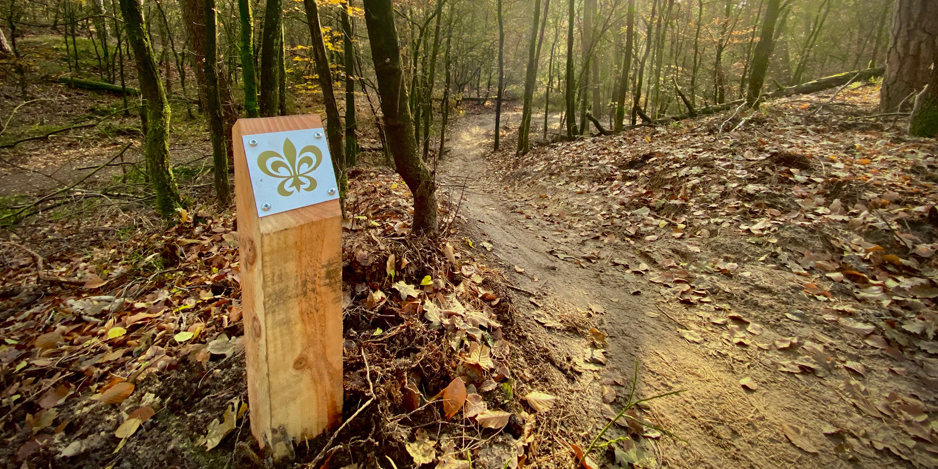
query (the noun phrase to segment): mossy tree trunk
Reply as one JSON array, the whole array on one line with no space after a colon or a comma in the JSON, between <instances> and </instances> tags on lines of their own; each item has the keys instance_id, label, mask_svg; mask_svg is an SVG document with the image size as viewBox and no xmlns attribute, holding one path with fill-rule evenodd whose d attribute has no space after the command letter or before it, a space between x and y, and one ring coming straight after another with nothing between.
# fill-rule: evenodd
<instances>
[{"instance_id":1,"label":"mossy tree trunk","mask_svg":"<svg viewBox=\"0 0 938 469\"><path fill-rule=\"evenodd\" d=\"M355 166L358 148L356 132L357 128L355 102L355 90L356 86L355 71L355 54L353 40L353 33L349 11L351 0L346 0L342 6L341 17L343 32L343 37L345 76L345 152L347 167Z\"/></svg>"},{"instance_id":2,"label":"mossy tree trunk","mask_svg":"<svg viewBox=\"0 0 938 469\"><path fill-rule=\"evenodd\" d=\"M305 11L311 35L313 52L316 71L323 96L324 105L326 109L327 124L325 130L342 200L344 201L347 188L346 169L342 125L335 96L331 71L327 56L316 0L304 0Z\"/></svg>"},{"instance_id":3,"label":"mossy tree trunk","mask_svg":"<svg viewBox=\"0 0 938 469\"><path fill-rule=\"evenodd\" d=\"M129 42L133 49L141 91L146 104L147 127L144 148L148 175L156 196L156 207L164 218L170 218L180 204L179 192L170 167L168 135L171 115L170 107L159 74L159 70L145 28L142 6L139 0L119 0Z\"/></svg>"},{"instance_id":4,"label":"mossy tree trunk","mask_svg":"<svg viewBox=\"0 0 938 469\"><path fill-rule=\"evenodd\" d=\"M282 45L281 41L283 12L282 7L282 0L268 0L266 5L261 47L259 105L260 114L265 117L276 116L279 112L280 99L279 94L280 88L279 84L280 66L277 62L282 55Z\"/></svg>"},{"instance_id":5,"label":"mossy tree trunk","mask_svg":"<svg viewBox=\"0 0 938 469\"><path fill-rule=\"evenodd\" d=\"M538 59L538 49L537 45L538 39L538 29L540 25L540 0L535 0L534 4L533 19L531 30L530 41L528 51L528 59L523 100L522 116L519 130L519 134L516 154L526 154L529 149L529 136L531 117L533 110L533 96L536 84ZM546 11L545 13L545 24L546 22Z\"/></svg>"},{"instance_id":6,"label":"mossy tree trunk","mask_svg":"<svg viewBox=\"0 0 938 469\"><path fill-rule=\"evenodd\" d=\"M494 150L498 152L500 144L500 139L501 113L504 96L504 41L505 37L504 26L504 21L503 0L497 0L497 17L499 36L498 65L498 86L496 102L496 109L494 143Z\"/></svg>"},{"instance_id":7,"label":"mossy tree trunk","mask_svg":"<svg viewBox=\"0 0 938 469\"><path fill-rule=\"evenodd\" d=\"M572 140L577 131L575 109L575 102L576 86L574 74L573 52L574 46L575 0L569 0L568 5L568 22L566 60L565 81L565 104L566 134L567 138Z\"/></svg>"},{"instance_id":8,"label":"mossy tree trunk","mask_svg":"<svg viewBox=\"0 0 938 469\"><path fill-rule=\"evenodd\" d=\"M213 151L214 175L214 186L218 205L223 208L230 203L230 188L228 178L228 166L227 147L225 137L226 131L222 115L221 102L219 94L217 56L217 19L215 7L215 0L204 0L205 16L205 31L206 35L204 43L205 68L207 109L211 131L211 139Z\"/></svg>"},{"instance_id":9,"label":"mossy tree trunk","mask_svg":"<svg viewBox=\"0 0 938 469\"><path fill-rule=\"evenodd\" d=\"M414 122L408 106L409 100L407 89L404 82L397 31L394 22L394 15L391 0L364 0L365 19L371 46L373 62L377 78L388 143L397 171L401 175L414 197L414 214L413 233L420 235L434 236L438 233L436 189L434 177L417 152L417 144L414 134Z\"/></svg>"},{"instance_id":10,"label":"mossy tree trunk","mask_svg":"<svg viewBox=\"0 0 938 469\"><path fill-rule=\"evenodd\" d=\"M619 133L623 131L626 111L626 100L631 64L631 59L634 40L634 15L635 11L634 4L634 0L629 0L628 4L626 40L624 51L623 65L619 82L619 87L617 91L616 110L614 132Z\"/></svg>"},{"instance_id":11,"label":"mossy tree trunk","mask_svg":"<svg viewBox=\"0 0 938 469\"><path fill-rule=\"evenodd\" d=\"M243 86L244 90L244 104L246 113L248 117L253 118L259 117L259 113L257 97L257 82L254 59L253 48L253 18L250 0L238 0L240 23L240 40L239 49L241 61Z\"/></svg>"},{"instance_id":12,"label":"mossy tree trunk","mask_svg":"<svg viewBox=\"0 0 938 469\"><path fill-rule=\"evenodd\" d=\"M933 138L938 137L938 62L932 67L930 82L926 87L919 95L915 101L910 123L909 132L911 135L919 137L929 137Z\"/></svg>"},{"instance_id":13,"label":"mossy tree trunk","mask_svg":"<svg viewBox=\"0 0 938 469\"><path fill-rule=\"evenodd\" d=\"M767 7L759 42L756 47L753 56L746 101L749 107L756 107L760 98L768 69L775 42L774 30L780 13L781 0L768 0Z\"/></svg>"}]
</instances>

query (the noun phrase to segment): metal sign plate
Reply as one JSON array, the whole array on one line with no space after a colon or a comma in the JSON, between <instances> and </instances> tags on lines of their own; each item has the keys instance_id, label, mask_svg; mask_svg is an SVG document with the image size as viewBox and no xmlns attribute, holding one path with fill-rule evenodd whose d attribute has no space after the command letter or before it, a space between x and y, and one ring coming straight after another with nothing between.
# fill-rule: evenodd
<instances>
[{"instance_id":1,"label":"metal sign plate","mask_svg":"<svg viewBox=\"0 0 938 469\"><path fill-rule=\"evenodd\" d=\"M301 130L277 132L243 136L243 144L257 209L258 216L263 217L339 198L334 171L323 128L315 128Z\"/></svg>"}]
</instances>

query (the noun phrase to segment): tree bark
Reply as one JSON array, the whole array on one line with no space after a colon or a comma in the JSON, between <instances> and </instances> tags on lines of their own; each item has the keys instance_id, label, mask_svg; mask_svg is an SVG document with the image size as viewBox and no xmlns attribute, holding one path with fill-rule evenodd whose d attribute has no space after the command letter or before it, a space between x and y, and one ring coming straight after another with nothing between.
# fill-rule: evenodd
<instances>
[{"instance_id":1,"label":"tree bark","mask_svg":"<svg viewBox=\"0 0 938 469\"><path fill-rule=\"evenodd\" d=\"M780 0L768 0L765 18L763 24L760 40L755 49L753 57L746 102L749 107L757 107L764 83L775 41L774 34L775 27L780 11Z\"/></svg>"},{"instance_id":2,"label":"tree bark","mask_svg":"<svg viewBox=\"0 0 938 469\"><path fill-rule=\"evenodd\" d=\"M104 16L106 12L104 7L103 0L93 0L91 3L93 8L94 16L93 22L98 39L101 44L103 64L105 73L110 70L110 54L108 40L108 35L106 23ZM108 82L113 82L113 76L109 73L107 73Z\"/></svg>"},{"instance_id":3,"label":"tree bark","mask_svg":"<svg viewBox=\"0 0 938 469\"><path fill-rule=\"evenodd\" d=\"M207 98L205 68L205 56L204 52L206 48L204 42L206 37L205 24L206 20L203 2L199 0L179 0L180 7L183 19L189 39L189 45L193 55L193 66L198 86L198 96L201 109L207 109Z\"/></svg>"},{"instance_id":4,"label":"tree bark","mask_svg":"<svg viewBox=\"0 0 938 469\"><path fill-rule=\"evenodd\" d=\"M239 49L241 62L243 86L244 90L244 104L247 116L250 118L255 118L259 117L259 111L257 97L257 86L253 47L253 18L250 0L238 0L240 27L240 40Z\"/></svg>"},{"instance_id":5,"label":"tree bark","mask_svg":"<svg viewBox=\"0 0 938 469\"><path fill-rule=\"evenodd\" d=\"M577 131L575 108L575 90L576 86L574 74L573 53L575 39L574 34L575 8L575 0L569 0L568 5L568 23L567 46L566 68L565 75L565 110L567 134L567 139L572 140Z\"/></svg>"},{"instance_id":6,"label":"tree bark","mask_svg":"<svg viewBox=\"0 0 938 469\"><path fill-rule=\"evenodd\" d=\"M503 6L503 0L497 0L497 18L499 34L498 69L498 93L496 105L495 131L494 138L494 150L498 152L500 144L500 130L501 112L504 95L504 40L505 36L504 29Z\"/></svg>"},{"instance_id":7,"label":"tree bark","mask_svg":"<svg viewBox=\"0 0 938 469\"><path fill-rule=\"evenodd\" d=\"M394 22L391 0L364 0L365 19L372 51L372 57L377 79L388 142L398 172L404 180L414 197L414 214L413 233L419 235L435 236L438 232L436 190L434 177L417 153L417 145L414 135L414 123L408 106L409 100L407 89L404 82L397 31Z\"/></svg>"},{"instance_id":8,"label":"tree bark","mask_svg":"<svg viewBox=\"0 0 938 469\"><path fill-rule=\"evenodd\" d=\"M226 131L223 120L218 82L217 51L217 18L215 8L215 0L204 0L205 14L205 68L207 108L211 132L211 138L213 153L213 165L214 185L217 202L220 207L226 207L230 202L230 188L228 178L228 162L227 147L225 137Z\"/></svg>"},{"instance_id":9,"label":"tree bark","mask_svg":"<svg viewBox=\"0 0 938 469\"><path fill-rule=\"evenodd\" d=\"M358 147L356 134L357 130L355 96L356 81L355 74L355 54L353 40L353 32L349 12L351 5L351 0L345 0L341 12L341 18L343 30L343 41L345 65L345 151L347 167L355 166Z\"/></svg>"},{"instance_id":10,"label":"tree bark","mask_svg":"<svg viewBox=\"0 0 938 469\"><path fill-rule=\"evenodd\" d=\"M13 51L9 44L5 35L0 28L0 54L5 55L13 55Z\"/></svg>"},{"instance_id":11,"label":"tree bark","mask_svg":"<svg viewBox=\"0 0 938 469\"><path fill-rule=\"evenodd\" d=\"M881 109L885 112L894 112L904 103L903 107L910 106L912 94L920 91L929 81L929 67L938 60L938 2L931 0L897 0L892 29L892 36L886 59L886 73L881 91Z\"/></svg>"},{"instance_id":12,"label":"tree bark","mask_svg":"<svg viewBox=\"0 0 938 469\"><path fill-rule=\"evenodd\" d=\"M938 62L932 67L930 82L918 96L915 101L911 118L909 130L910 135L920 137L929 137L933 138L938 137Z\"/></svg>"},{"instance_id":13,"label":"tree bark","mask_svg":"<svg viewBox=\"0 0 938 469\"><path fill-rule=\"evenodd\" d=\"M179 192L170 167L168 135L171 115L170 107L159 76L159 70L146 32L141 3L137 0L120 0L120 6L130 44L133 48L141 90L146 104L147 128L144 147L148 175L156 196L156 207L164 218L170 218L180 204Z\"/></svg>"},{"instance_id":14,"label":"tree bark","mask_svg":"<svg viewBox=\"0 0 938 469\"><path fill-rule=\"evenodd\" d=\"M634 40L634 0L629 0L627 18L626 41L624 51L623 64L617 92L616 111L616 116L614 128L614 133L621 133L624 127L624 120L626 112L626 108L625 104L626 100L631 66L631 59Z\"/></svg>"},{"instance_id":15,"label":"tree bark","mask_svg":"<svg viewBox=\"0 0 938 469\"><path fill-rule=\"evenodd\" d=\"M322 34L322 29L316 0L304 0L305 11L310 30L315 66L320 86L322 91L327 120L326 131L327 139L340 191L340 197L344 202L347 190L346 163L344 152L344 141L340 117L335 96L330 66L327 58L325 44Z\"/></svg>"},{"instance_id":16,"label":"tree bark","mask_svg":"<svg viewBox=\"0 0 938 469\"><path fill-rule=\"evenodd\" d=\"M282 45L281 41L283 12L282 7L282 0L267 0L261 46L259 109L262 116L267 117L276 116L279 112L280 97L279 95L280 67L277 60L282 54Z\"/></svg>"},{"instance_id":17,"label":"tree bark","mask_svg":"<svg viewBox=\"0 0 938 469\"><path fill-rule=\"evenodd\" d=\"M429 72L425 72L423 79L423 83L421 87L423 98L420 104L422 108L423 130L423 144L422 157L426 161L429 155L430 131L430 126L432 119L432 97L435 79L437 57L439 53L442 12L445 0L437 0L435 27L433 39L433 44L429 58Z\"/></svg>"},{"instance_id":18,"label":"tree bark","mask_svg":"<svg viewBox=\"0 0 938 469\"><path fill-rule=\"evenodd\" d=\"M519 133L516 154L526 154L529 148L528 139L532 110L532 103L537 74L537 65L538 60L537 53L538 28L540 25L540 0L535 0L534 4L533 21L531 29L528 59L523 100L523 105L521 122L519 128Z\"/></svg>"}]
</instances>

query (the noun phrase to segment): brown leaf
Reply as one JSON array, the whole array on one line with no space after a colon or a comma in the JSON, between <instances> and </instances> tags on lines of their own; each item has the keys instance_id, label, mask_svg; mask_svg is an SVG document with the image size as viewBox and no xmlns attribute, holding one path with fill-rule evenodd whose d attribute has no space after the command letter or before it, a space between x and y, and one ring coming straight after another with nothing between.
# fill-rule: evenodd
<instances>
[{"instance_id":1,"label":"brown leaf","mask_svg":"<svg viewBox=\"0 0 938 469\"><path fill-rule=\"evenodd\" d=\"M155 410L150 406L142 406L129 415L129 418L134 418L139 419L141 423L145 422L155 415Z\"/></svg>"},{"instance_id":2,"label":"brown leaf","mask_svg":"<svg viewBox=\"0 0 938 469\"><path fill-rule=\"evenodd\" d=\"M485 410L476 416L476 420L482 427L494 429L498 430L503 428L507 425L512 414L508 412L497 410Z\"/></svg>"},{"instance_id":3,"label":"brown leaf","mask_svg":"<svg viewBox=\"0 0 938 469\"><path fill-rule=\"evenodd\" d=\"M42 408L46 409L54 407L62 403L68 396L71 392L71 388L67 385L61 385L53 389L51 389L40 399L39 404Z\"/></svg>"},{"instance_id":4,"label":"brown leaf","mask_svg":"<svg viewBox=\"0 0 938 469\"><path fill-rule=\"evenodd\" d=\"M781 423L782 429L788 439L797 447L809 453L817 454L819 452L814 445L806 435L803 429L785 423Z\"/></svg>"},{"instance_id":5,"label":"brown leaf","mask_svg":"<svg viewBox=\"0 0 938 469\"><path fill-rule=\"evenodd\" d=\"M751 391L755 391L758 389L758 385L749 377L742 378L739 382L742 387Z\"/></svg>"},{"instance_id":6,"label":"brown leaf","mask_svg":"<svg viewBox=\"0 0 938 469\"><path fill-rule=\"evenodd\" d=\"M468 395L465 402L464 415L467 418L471 418L475 417L487 409L487 405L484 401L481 395L473 393Z\"/></svg>"},{"instance_id":7,"label":"brown leaf","mask_svg":"<svg viewBox=\"0 0 938 469\"><path fill-rule=\"evenodd\" d=\"M446 418L449 419L454 415L462 408L466 401L467 393L465 384L462 379L457 377L442 391L442 397L444 410Z\"/></svg>"},{"instance_id":8,"label":"brown leaf","mask_svg":"<svg viewBox=\"0 0 938 469\"><path fill-rule=\"evenodd\" d=\"M135 387L134 384L126 381L122 381L115 384L104 391L98 396L97 400L110 404L119 404L132 394Z\"/></svg>"},{"instance_id":9,"label":"brown leaf","mask_svg":"<svg viewBox=\"0 0 938 469\"><path fill-rule=\"evenodd\" d=\"M34 341L34 345L39 348L44 349L50 349L55 347L58 343L62 341L63 337L61 333L57 331L53 331L40 336Z\"/></svg>"},{"instance_id":10,"label":"brown leaf","mask_svg":"<svg viewBox=\"0 0 938 469\"><path fill-rule=\"evenodd\" d=\"M556 402L557 398L554 396L540 392L531 392L526 395L525 399L530 406L537 412L543 412L551 409Z\"/></svg>"}]
</instances>

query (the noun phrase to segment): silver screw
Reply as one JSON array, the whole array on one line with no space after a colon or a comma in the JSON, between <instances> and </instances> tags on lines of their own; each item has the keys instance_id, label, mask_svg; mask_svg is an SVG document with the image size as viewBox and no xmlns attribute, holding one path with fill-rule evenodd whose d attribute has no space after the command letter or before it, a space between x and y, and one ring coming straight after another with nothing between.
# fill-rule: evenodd
<instances>
[{"instance_id":1,"label":"silver screw","mask_svg":"<svg viewBox=\"0 0 938 469\"><path fill-rule=\"evenodd\" d=\"M249 141L249 145L253 147L257 146L258 143L256 139L253 139Z\"/></svg>"},{"instance_id":2,"label":"silver screw","mask_svg":"<svg viewBox=\"0 0 938 469\"><path fill-rule=\"evenodd\" d=\"M321 139L323 136L322 132L316 132L314 135L316 139Z\"/></svg>"},{"instance_id":3,"label":"silver screw","mask_svg":"<svg viewBox=\"0 0 938 469\"><path fill-rule=\"evenodd\" d=\"M336 189L334 188L332 188L328 190L328 194L331 195L335 195L336 193Z\"/></svg>"},{"instance_id":4,"label":"silver screw","mask_svg":"<svg viewBox=\"0 0 938 469\"><path fill-rule=\"evenodd\" d=\"M268 211L271 209L271 205L268 203L264 203L261 207L263 211Z\"/></svg>"}]
</instances>

